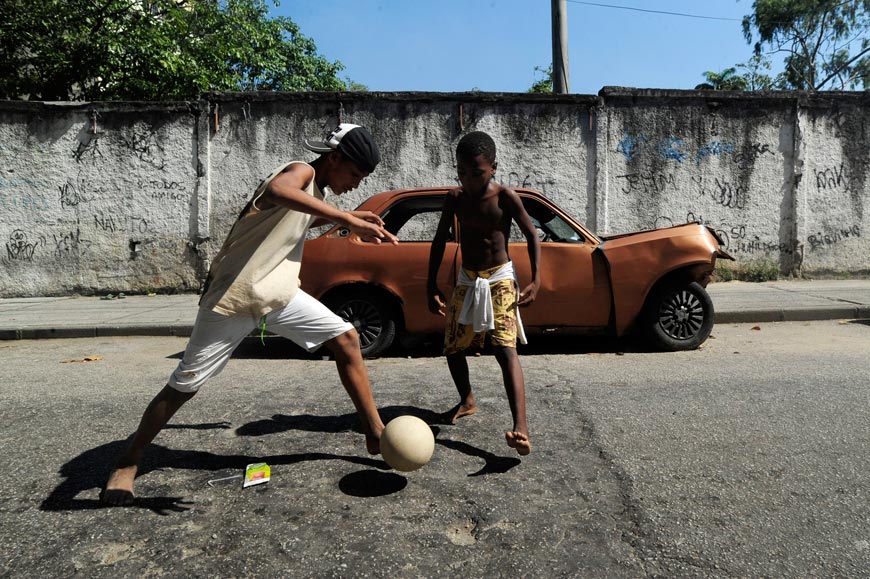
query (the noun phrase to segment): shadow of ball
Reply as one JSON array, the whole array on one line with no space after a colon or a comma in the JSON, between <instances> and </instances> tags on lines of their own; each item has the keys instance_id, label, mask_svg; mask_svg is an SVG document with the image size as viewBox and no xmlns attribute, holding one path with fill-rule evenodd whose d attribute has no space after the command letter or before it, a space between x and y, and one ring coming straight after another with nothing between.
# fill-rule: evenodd
<instances>
[{"instance_id":1,"label":"shadow of ball","mask_svg":"<svg viewBox=\"0 0 870 579\"><path fill-rule=\"evenodd\" d=\"M339 488L344 494L357 497L372 497L385 496L402 490L407 484L407 479L403 476L397 474L370 470L365 470L352 473L345 476L339 481Z\"/></svg>"},{"instance_id":2,"label":"shadow of ball","mask_svg":"<svg viewBox=\"0 0 870 579\"><path fill-rule=\"evenodd\" d=\"M385 426L380 439L380 448L383 459L395 470L406 472L417 470L430 461L434 451L435 441L431 427L426 422L415 416L409 415L404 415L393 419Z\"/></svg>"}]
</instances>

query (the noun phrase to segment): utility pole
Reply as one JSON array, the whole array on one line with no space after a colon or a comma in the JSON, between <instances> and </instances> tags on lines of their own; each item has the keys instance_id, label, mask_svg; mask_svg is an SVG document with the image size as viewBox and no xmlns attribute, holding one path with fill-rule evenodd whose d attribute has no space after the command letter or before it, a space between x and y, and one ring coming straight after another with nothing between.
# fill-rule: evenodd
<instances>
[{"instance_id":1,"label":"utility pole","mask_svg":"<svg viewBox=\"0 0 870 579\"><path fill-rule=\"evenodd\" d=\"M569 76L567 30L567 0L551 0L552 26L552 57L553 88L555 94L565 94L569 92Z\"/></svg>"}]
</instances>

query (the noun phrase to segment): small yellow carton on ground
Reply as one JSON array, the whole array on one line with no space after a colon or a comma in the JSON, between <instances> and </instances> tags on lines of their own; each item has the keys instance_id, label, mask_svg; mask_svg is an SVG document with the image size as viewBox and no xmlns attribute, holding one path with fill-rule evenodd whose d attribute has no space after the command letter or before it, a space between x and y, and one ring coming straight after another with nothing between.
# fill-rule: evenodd
<instances>
[{"instance_id":1,"label":"small yellow carton on ground","mask_svg":"<svg viewBox=\"0 0 870 579\"><path fill-rule=\"evenodd\" d=\"M245 475L243 484L243 488L268 482L270 479L270 466L267 464L262 462L260 463L256 463L248 464L245 471Z\"/></svg>"}]
</instances>

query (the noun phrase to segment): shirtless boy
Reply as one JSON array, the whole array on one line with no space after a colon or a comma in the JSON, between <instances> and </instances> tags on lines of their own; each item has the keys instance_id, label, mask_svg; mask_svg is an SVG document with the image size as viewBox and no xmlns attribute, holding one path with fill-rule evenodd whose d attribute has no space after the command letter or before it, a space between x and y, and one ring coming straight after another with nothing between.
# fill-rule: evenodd
<instances>
[{"instance_id":1,"label":"shirtless boy","mask_svg":"<svg viewBox=\"0 0 870 579\"><path fill-rule=\"evenodd\" d=\"M513 420L513 429L505 433L506 443L521 455L528 455L531 450L526 414L524 377L516 349L516 340L526 343L517 307L533 303L540 285L538 264L541 256L540 242L530 218L516 192L493 181L497 166L494 140L484 132L472 132L461 138L456 151L458 179L462 187L448 192L430 254L427 291L430 311L447 316L444 349L451 374L460 396L460 402L448 415L452 424L460 417L474 414L477 408L470 382L465 351L474 343L479 347L488 333L501 369ZM460 243L463 261L457 285L448 305L437 286L437 276L454 216L458 218L461 230ZM520 292L508 251L508 241L512 221L516 222L527 241L532 281Z\"/></svg>"}]
</instances>

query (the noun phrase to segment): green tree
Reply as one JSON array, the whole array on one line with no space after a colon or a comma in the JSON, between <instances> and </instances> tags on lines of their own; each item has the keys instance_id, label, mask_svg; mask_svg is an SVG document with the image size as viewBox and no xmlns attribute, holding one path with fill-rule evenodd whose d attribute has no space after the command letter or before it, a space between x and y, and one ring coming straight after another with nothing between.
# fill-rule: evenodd
<instances>
[{"instance_id":1,"label":"green tree","mask_svg":"<svg viewBox=\"0 0 870 579\"><path fill-rule=\"evenodd\" d=\"M747 86L746 90L752 91L765 90L777 90L785 87L786 82L782 73L773 78L764 71L771 71L771 64L768 58L760 54L754 54L747 62L738 64L737 63L736 68L745 71L741 76L746 80Z\"/></svg>"},{"instance_id":2,"label":"green tree","mask_svg":"<svg viewBox=\"0 0 870 579\"><path fill-rule=\"evenodd\" d=\"M342 90L347 85L336 76L344 67L319 55L313 40L302 35L294 21L285 17L269 18L266 0L39 0L2 0L0 12L0 98L43 100L138 100L191 99L206 91L298 90Z\"/></svg>"},{"instance_id":3,"label":"green tree","mask_svg":"<svg viewBox=\"0 0 870 579\"><path fill-rule=\"evenodd\" d=\"M869 86L870 76L870 0L755 0L752 14L745 16L742 23L745 38L750 45L756 36L755 55L761 55L764 47L771 47L775 53L785 53L785 70L784 77L786 87L801 90L834 90Z\"/></svg>"},{"instance_id":4,"label":"green tree","mask_svg":"<svg viewBox=\"0 0 870 579\"><path fill-rule=\"evenodd\" d=\"M551 64L546 70L541 67L535 66L535 73L542 73L544 76L533 84L528 91L530 93L553 93L553 69Z\"/></svg>"},{"instance_id":5,"label":"green tree","mask_svg":"<svg viewBox=\"0 0 870 579\"><path fill-rule=\"evenodd\" d=\"M707 82L699 84L694 88L698 90L747 90L749 85L748 81L743 76L736 74L736 67L725 68L722 72L706 71L704 74Z\"/></svg>"},{"instance_id":6,"label":"green tree","mask_svg":"<svg viewBox=\"0 0 870 579\"><path fill-rule=\"evenodd\" d=\"M369 90L368 86L354 81L347 76L345 79L345 85L343 90L350 91L361 92L365 92Z\"/></svg>"}]
</instances>

